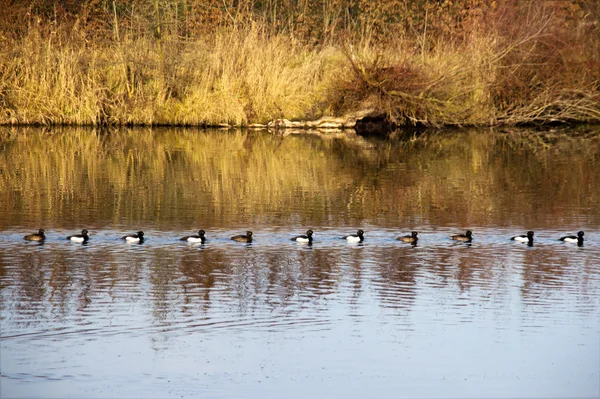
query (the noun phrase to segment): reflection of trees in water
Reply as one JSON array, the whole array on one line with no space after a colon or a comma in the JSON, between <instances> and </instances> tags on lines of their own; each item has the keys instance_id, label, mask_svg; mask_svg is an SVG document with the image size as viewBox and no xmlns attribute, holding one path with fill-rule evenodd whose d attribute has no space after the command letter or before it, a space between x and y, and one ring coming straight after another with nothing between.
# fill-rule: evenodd
<instances>
[{"instance_id":1,"label":"reflection of trees in water","mask_svg":"<svg viewBox=\"0 0 600 399\"><path fill-rule=\"evenodd\" d=\"M541 133L515 129L504 132L482 132L478 130L443 131L436 133L427 132L414 139L410 137L400 140L369 139L379 155L372 163L380 168L379 179L373 181L372 192L389 193L373 199L372 206L381 209L397 210L408 217L417 215L442 224L449 223L465 225L486 225L490 223L527 225L530 221L540 221L540 215L562 216L579 215L583 209L591 209L590 204L600 203L600 190L592 189L590 184L600 179L599 155L600 143L598 132L581 140L570 139L570 131L556 137L549 143L545 143ZM600 213L592 211L586 214L591 223L600 223ZM395 205L393 201L406 205Z\"/></svg>"},{"instance_id":2,"label":"reflection of trees in water","mask_svg":"<svg viewBox=\"0 0 600 399\"><path fill-rule=\"evenodd\" d=\"M492 291L497 282L501 279L504 272L501 267L498 257L494 256L487 257L483 256L480 249L470 246L464 248L457 260L455 277L457 285L461 293L469 290L474 287L479 289Z\"/></svg>"},{"instance_id":3,"label":"reflection of trees in water","mask_svg":"<svg viewBox=\"0 0 600 399\"><path fill-rule=\"evenodd\" d=\"M221 296L218 300L230 303L237 312L245 313L257 308L265 308L279 311L284 313L298 311L306 307L310 307L312 302L336 292L338 284L334 276L337 271L336 258L329 253L309 248L302 248L284 252L268 252L252 249L238 256L234 256L230 253L231 258L228 262L228 267L224 270L227 274L222 276L216 284L221 288L226 287L226 295Z\"/></svg>"},{"instance_id":4,"label":"reflection of trees in water","mask_svg":"<svg viewBox=\"0 0 600 399\"><path fill-rule=\"evenodd\" d=\"M432 251L428 251L421 255L421 264L418 268L426 271L429 284L437 290L454 292L459 297L467 300L469 304L488 304L494 308L509 300L511 285L511 274L515 271L505 265L512 262L505 260L506 250L488 246L480 246L476 243L472 244L457 243L451 244L447 247L439 247ZM446 295L447 299L457 299Z\"/></svg>"},{"instance_id":5,"label":"reflection of trees in water","mask_svg":"<svg viewBox=\"0 0 600 399\"><path fill-rule=\"evenodd\" d=\"M268 271L268 286L265 292L266 297L265 301L270 307L284 309L290 305L298 309L310 306L310 302L317 298L329 295L335 291L337 283L332 277L337 270L336 257L323 251L309 247L300 247L288 252L273 254L265 254L264 259L265 265Z\"/></svg>"},{"instance_id":6,"label":"reflection of trees in water","mask_svg":"<svg viewBox=\"0 0 600 399\"><path fill-rule=\"evenodd\" d=\"M179 259L180 270L185 278L180 281L182 291L183 311L189 310L191 312L197 310L196 305L201 312L205 313L210 309L211 295L213 289L217 278L216 273L221 274L228 261L225 255L221 252L194 246L190 246L182 249L182 253ZM170 266L176 268L176 264Z\"/></svg>"},{"instance_id":7,"label":"reflection of trees in water","mask_svg":"<svg viewBox=\"0 0 600 399\"><path fill-rule=\"evenodd\" d=\"M409 310L413 304L416 298L416 279L419 272L417 261L419 255L415 248L405 246L397 248L392 247L387 251L378 254L374 262L375 272L372 277L371 285L376 297L385 307L402 308Z\"/></svg>"},{"instance_id":8,"label":"reflection of trees in water","mask_svg":"<svg viewBox=\"0 0 600 399\"><path fill-rule=\"evenodd\" d=\"M522 259L522 274L523 282L521 288L521 296L524 304L536 306L542 308L550 308L556 306L555 302L560 301L561 297L569 286L574 283L572 273L566 273L565 269L569 270L569 263L568 254L558 252L548 248L534 247L529 248L523 248ZM576 269L570 271L579 273Z\"/></svg>"},{"instance_id":9,"label":"reflection of trees in water","mask_svg":"<svg viewBox=\"0 0 600 399\"><path fill-rule=\"evenodd\" d=\"M343 246L337 248L297 247L284 251L248 246L229 248L202 248L177 245L172 248L122 248L117 251L106 248L58 248L47 245L42 248L29 246L5 250L0 259L3 275L3 311L15 314L13 324L36 325L51 317L52 321L84 319L86 316L131 306L137 301L142 307L141 311L150 313L153 320L162 323L178 319L182 313L192 317L209 313L250 316L264 311L292 315L308 309L312 315L327 314L330 300L350 305L350 311L357 315L361 296L370 290L377 304L383 307L410 311L424 288L442 294L426 300L453 301L467 293L470 304L492 302L491 306L505 306L517 281L521 280L520 299L524 305L533 305L537 309L564 309L573 306L575 311L590 312L597 306L597 287L600 275L594 255L574 246L562 246L557 249L545 245L530 247L525 246L493 247L459 245L429 249L401 245L382 248Z\"/></svg>"},{"instance_id":10,"label":"reflection of trees in water","mask_svg":"<svg viewBox=\"0 0 600 399\"><path fill-rule=\"evenodd\" d=\"M10 272L6 273L9 282L13 279L17 280L13 284L9 284L4 288L14 287L18 287L12 298L10 298L10 303L15 305L16 311L21 317L29 314L34 314L40 311L48 292L48 287L45 267L46 265L44 252L40 251L36 248L28 252L21 254L16 254L8 250L4 253L4 257L3 261L10 259L6 265L3 262L3 269L10 265L10 271L15 272L16 276L10 276ZM23 317L18 318L27 324L31 321L35 323L35 318L28 318Z\"/></svg>"},{"instance_id":11,"label":"reflection of trees in water","mask_svg":"<svg viewBox=\"0 0 600 399\"><path fill-rule=\"evenodd\" d=\"M7 193L0 204L0 225L17 225L22 214L27 213L31 218L69 227L83 223L139 222L160 220L162 224L192 223L200 218L208 225L225 226L234 223L287 218L298 215L312 226L368 218L389 227L394 219L429 220L435 224L485 225L490 222L525 225L545 215L567 217L583 210L591 223L600 223L600 216L592 204L600 203L600 191L595 183L600 180L600 141L591 136L572 141L566 134L544 141L536 133L463 131L426 132L416 137L386 140L347 135L326 136L304 135L277 136L266 133L230 132L166 129L118 129L105 133L88 129L39 130L28 128L6 137L0 157L0 192Z\"/></svg>"},{"instance_id":12,"label":"reflection of trees in water","mask_svg":"<svg viewBox=\"0 0 600 399\"><path fill-rule=\"evenodd\" d=\"M597 267L600 257L595 253L586 253L587 249L560 244L554 248L546 246L535 246L531 248L523 248L521 258L517 263L522 266L522 284L520 288L521 299L524 304L542 312L546 312L560 310L572 312L593 312L598 305L597 298L597 285L600 280L600 271Z\"/></svg>"},{"instance_id":13,"label":"reflection of trees in water","mask_svg":"<svg viewBox=\"0 0 600 399\"><path fill-rule=\"evenodd\" d=\"M2 303L5 307L12 307L24 323L43 323L52 320L59 320L75 316L82 317L104 307L100 302L104 302L107 296L115 301L124 300L137 300L136 290L129 290L128 287L139 287L143 285L142 272L145 257L141 254L136 258L123 253L116 254L105 249L93 250L89 248L83 248L78 244L72 248L57 248L45 243L43 251L38 248L3 248L4 258L0 258L0 269L6 270L5 281L9 282L3 291L3 295L10 291L10 296Z\"/></svg>"}]
</instances>

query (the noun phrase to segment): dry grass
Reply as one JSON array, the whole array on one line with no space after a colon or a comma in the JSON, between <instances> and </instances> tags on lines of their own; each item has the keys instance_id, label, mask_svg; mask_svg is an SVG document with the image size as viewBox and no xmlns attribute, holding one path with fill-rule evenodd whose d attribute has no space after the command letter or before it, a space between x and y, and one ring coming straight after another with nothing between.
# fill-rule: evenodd
<instances>
[{"instance_id":1,"label":"dry grass","mask_svg":"<svg viewBox=\"0 0 600 399\"><path fill-rule=\"evenodd\" d=\"M377 47L362 48L360 53L348 48L345 53L350 67L349 79L345 80L332 94L331 100L335 105L337 112L343 113L355 107L357 102L364 108L372 107L384 110L392 121L400 125L461 125L486 124L493 118L494 110L489 97L490 73L491 66L489 60L493 55L486 42L488 38L484 37L473 43L469 43L470 48L436 46L430 51L424 54L417 54L408 46L401 46L383 52Z\"/></svg>"},{"instance_id":2,"label":"dry grass","mask_svg":"<svg viewBox=\"0 0 600 399\"><path fill-rule=\"evenodd\" d=\"M600 122L600 56L589 51L589 46L598 47L600 41L564 30L563 22L554 14L544 9L533 9L519 13L513 8L496 11L498 20L474 22L468 34L456 42L442 36L427 38L424 33L421 40L394 40L383 47L378 43L359 47L348 46L344 51L351 71L333 93L331 99L339 113L356 107L356 103L381 109L398 125L483 125L562 122ZM592 24L590 30L600 34L598 27Z\"/></svg>"},{"instance_id":3,"label":"dry grass","mask_svg":"<svg viewBox=\"0 0 600 399\"><path fill-rule=\"evenodd\" d=\"M318 117L322 111L318 107L339 66L340 54L333 49L311 52L284 35L267 36L256 27L246 31L223 30L210 37L195 41L163 41L159 43L146 38L123 38L120 42L90 45L61 41L60 35L51 34L47 36L33 29L22 41L22 47L1 55L0 100L4 104L0 124L136 124L203 125L264 123L277 118L300 119Z\"/></svg>"},{"instance_id":4,"label":"dry grass","mask_svg":"<svg viewBox=\"0 0 600 399\"><path fill-rule=\"evenodd\" d=\"M0 49L0 124L96 124L216 126L222 123L241 126L279 119L315 119L321 116L336 116L366 108L375 108L399 125L484 125L575 121L600 122L600 12L588 4L587 15L574 3L525 4L510 0L503 4L471 9L467 14L458 6L448 9L427 3L420 24L390 24L390 12L408 13L408 9L378 6L371 11L384 19L362 23L328 11L322 41L316 43L298 22L295 29L281 27L280 21L245 14L250 8L240 9L229 24L222 20L192 36L179 35L176 7L154 12L149 8L139 15L114 17L109 29L87 32L78 20L74 25L32 22L14 44ZM381 35L385 27L398 34ZM301 31L312 39L302 41Z\"/></svg>"}]
</instances>

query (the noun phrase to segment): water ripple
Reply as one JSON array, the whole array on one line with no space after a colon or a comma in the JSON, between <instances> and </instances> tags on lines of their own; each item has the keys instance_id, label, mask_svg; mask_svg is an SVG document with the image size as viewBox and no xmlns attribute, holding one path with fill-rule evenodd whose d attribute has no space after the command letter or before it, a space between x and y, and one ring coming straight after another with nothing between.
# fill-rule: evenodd
<instances>
[{"instance_id":1,"label":"water ripple","mask_svg":"<svg viewBox=\"0 0 600 399\"><path fill-rule=\"evenodd\" d=\"M513 243L503 238L509 231L489 229L470 245L451 242L445 232L424 231L417 247L394 241L395 231L372 228L364 245L348 244L339 238L347 229L324 229L312 247L289 242L290 231L264 229L252 245L231 242L228 238L238 230L215 231L206 245L194 246L176 241L177 233L147 229L149 239L141 245L129 245L118 240L119 230L97 230L88 245L78 245L53 238L43 245L24 243L19 232L0 233L0 319L2 327L3 379L21 383L82 380L93 384L91 374L77 373L86 357L111 356L112 364L133 364L121 355L140 360L138 366L149 362L148 344L155 354L167 353L209 374L232 369L231 363L220 361L241 350L273 355L272 347L283 355L292 350L291 359L301 359L305 354L294 350L296 344L314 356L327 358L331 346L338 356L351 344L357 357L375 362L362 348L403 358L402 350L414 359L425 353L425 343L446 356L440 341L459 346L460 339L487 342L479 351L490 356L504 356L487 348L510 348L512 344L527 352L515 339L533 342L551 334L560 343L573 338L586 349L596 337L600 314L600 253L594 232L583 248L544 238L557 235L555 231L540 231L540 240L532 247ZM351 357L332 367L338 370L356 370ZM207 352L207 362L200 367L193 358ZM44 367L39 366L38 351L48 360ZM90 349L96 345L108 351L106 355ZM224 355L211 349L212 344L228 353ZM218 372L206 365L218 363ZM33 363L40 371L28 370ZM84 357L75 356L78 349Z\"/></svg>"}]
</instances>

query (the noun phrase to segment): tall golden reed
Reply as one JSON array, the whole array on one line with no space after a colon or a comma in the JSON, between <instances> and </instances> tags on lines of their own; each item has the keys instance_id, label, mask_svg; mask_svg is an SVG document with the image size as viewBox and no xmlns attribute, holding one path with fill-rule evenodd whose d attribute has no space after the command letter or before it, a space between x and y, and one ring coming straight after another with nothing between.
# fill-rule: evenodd
<instances>
[{"instance_id":1,"label":"tall golden reed","mask_svg":"<svg viewBox=\"0 0 600 399\"><path fill-rule=\"evenodd\" d=\"M339 54L330 48L314 53L282 35L266 37L257 27L246 31L224 30L198 41L165 41L160 52L156 42L146 38L122 37L120 42L97 43L89 44L67 41L58 33L42 34L41 29L32 28L17 47L0 56L2 71L0 82L3 88L4 106L0 115L0 123L23 124L96 124L100 123L137 124L203 125L264 123L277 118L301 119L314 117L322 112L317 106L323 99L325 91L339 68Z\"/></svg>"}]
</instances>

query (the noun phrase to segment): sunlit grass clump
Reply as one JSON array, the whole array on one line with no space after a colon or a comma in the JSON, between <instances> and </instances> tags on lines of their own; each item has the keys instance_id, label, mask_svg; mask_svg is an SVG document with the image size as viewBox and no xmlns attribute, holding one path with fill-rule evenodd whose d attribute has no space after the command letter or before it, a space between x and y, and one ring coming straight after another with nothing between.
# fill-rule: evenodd
<instances>
[{"instance_id":1,"label":"sunlit grass clump","mask_svg":"<svg viewBox=\"0 0 600 399\"><path fill-rule=\"evenodd\" d=\"M2 98L5 106L0 117L1 123L50 124L148 124L203 125L264 123L277 118L300 119L313 117L321 112L317 106L323 99L323 94L339 64L340 55L332 50L312 52L282 35L266 37L256 28L243 31L224 30L202 40L180 42L167 40L159 42L144 38L126 38L116 43L90 44L66 41L59 35L44 35L33 27L21 43L22 48L13 48L2 56L3 73L0 78L5 89Z\"/></svg>"}]
</instances>

